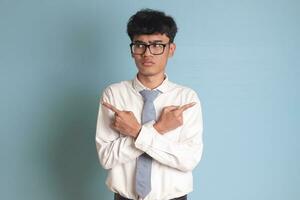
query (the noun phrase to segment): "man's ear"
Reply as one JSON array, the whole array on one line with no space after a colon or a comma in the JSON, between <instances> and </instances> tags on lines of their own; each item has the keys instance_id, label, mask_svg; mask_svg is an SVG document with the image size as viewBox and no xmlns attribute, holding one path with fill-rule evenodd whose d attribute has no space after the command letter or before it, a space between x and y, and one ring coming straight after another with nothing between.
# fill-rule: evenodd
<instances>
[{"instance_id":1,"label":"man's ear","mask_svg":"<svg viewBox=\"0 0 300 200\"><path fill-rule=\"evenodd\" d=\"M168 57L172 57L174 55L176 48L176 44L174 43L170 43L169 52L169 53Z\"/></svg>"}]
</instances>

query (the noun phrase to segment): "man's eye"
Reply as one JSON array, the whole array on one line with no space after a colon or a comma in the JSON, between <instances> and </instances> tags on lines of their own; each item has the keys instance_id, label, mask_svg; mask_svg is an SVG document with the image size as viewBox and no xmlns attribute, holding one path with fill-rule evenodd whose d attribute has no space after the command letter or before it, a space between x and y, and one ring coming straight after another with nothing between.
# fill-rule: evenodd
<instances>
[{"instance_id":1,"label":"man's eye","mask_svg":"<svg viewBox=\"0 0 300 200\"><path fill-rule=\"evenodd\" d=\"M144 48L144 45L142 44L136 44L136 46L135 44L136 48Z\"/></svg>"},{"instance_id":2,"label":"man's eye","mask_svg":"<svg viewBox=\"0 0 300 200\"><path fill-rule=\"evenodd\" d=\"M157 48L159 48L163 45L159 44L152 44L152 47Z\"/></svg>"}]
</instances>

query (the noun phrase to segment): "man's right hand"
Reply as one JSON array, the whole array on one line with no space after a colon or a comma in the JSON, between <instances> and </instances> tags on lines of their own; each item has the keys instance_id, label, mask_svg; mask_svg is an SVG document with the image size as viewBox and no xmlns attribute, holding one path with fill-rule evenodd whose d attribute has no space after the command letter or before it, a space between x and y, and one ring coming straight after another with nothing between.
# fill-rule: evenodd
<instances>
[{"instance_id":1,"label":"man's right hand","mask_svg":"<svg viewBox=\"0 0 300 200\"><path fill-rule=\"evenodd\" d=\"M182 125L183 125L183 112L196 104L195 102L187 104L186 104L182 106L170 106L164 107L160 116L157 122L153 125L156 130L160 133L163 134L177 128L178 127Z\"/></svg>"}]
</instances>

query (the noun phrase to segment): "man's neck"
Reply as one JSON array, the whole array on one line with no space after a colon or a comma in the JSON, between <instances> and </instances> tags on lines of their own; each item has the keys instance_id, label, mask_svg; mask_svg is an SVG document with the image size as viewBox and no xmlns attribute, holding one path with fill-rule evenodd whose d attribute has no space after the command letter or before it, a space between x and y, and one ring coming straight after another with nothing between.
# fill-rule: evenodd
<instances>
[{"instance_id":1,"label":"man's neck","mask_svg":"<svg viewBox=\"0 0 300 200\"><path fill-rule=\"evenodd\" d=\"M165 77L164 73L162 74L157 75L153 76L144 76L138 73L137 77L140 82L146 87L150 89L153 89L157 87L162 84L163 80L164 82Z\"/></svg>"}]
</instances>

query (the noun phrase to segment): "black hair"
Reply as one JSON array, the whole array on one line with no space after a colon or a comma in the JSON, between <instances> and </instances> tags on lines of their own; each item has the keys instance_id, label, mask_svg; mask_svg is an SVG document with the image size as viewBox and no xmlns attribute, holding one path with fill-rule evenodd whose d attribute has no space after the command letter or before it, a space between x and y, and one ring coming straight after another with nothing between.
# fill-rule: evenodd
<instances>
[{"instance_id":1,"label":"black hair","mask_svg":"<svg viewBox=\"0 0 300 200\"><path fill-rule=\"evenodd\" d=\"M143 9L133 14L135 15L131 16L127 24L127 32L132 42L134 36L144 34L153 34L157 33L164 34L170 39L170 42L173 42L177 32L177 26L174 20L171 16L167 16L164 12L156 10L148 9Z\"/></svg>"}]
</instances>

